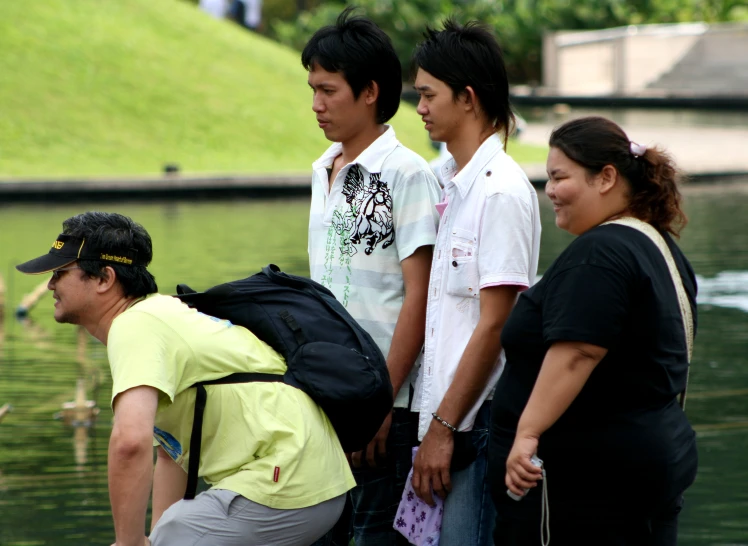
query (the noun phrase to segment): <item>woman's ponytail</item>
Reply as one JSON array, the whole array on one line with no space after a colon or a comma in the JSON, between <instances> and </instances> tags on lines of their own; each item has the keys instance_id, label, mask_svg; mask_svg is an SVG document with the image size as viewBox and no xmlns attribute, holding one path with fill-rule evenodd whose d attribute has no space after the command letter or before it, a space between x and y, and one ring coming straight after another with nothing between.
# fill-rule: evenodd
<instances>
[{"instance_id":1,"label":"woman's ponytail","mask_svg":"<svg viewBox=\"0 0 748 546\"><path fill-rule=\"evenodd\" d=\"M677 236L687 223L687 218L681 207L682 199L678 184L681 177L670 155L659 147L646 149L645 154L633 160L642 163L637 178L627 176L631 185L631 198L629 206L634 216L653 225L660 230L669 232Z\"/></svg>"}]
</instances>

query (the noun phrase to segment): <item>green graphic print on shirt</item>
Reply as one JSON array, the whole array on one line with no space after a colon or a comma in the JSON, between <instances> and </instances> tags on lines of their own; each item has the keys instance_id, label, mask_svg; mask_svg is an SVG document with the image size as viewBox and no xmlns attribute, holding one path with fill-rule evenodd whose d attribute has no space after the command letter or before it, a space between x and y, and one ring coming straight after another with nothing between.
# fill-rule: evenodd
<instances>
[{"instance_id":1,"label":"green graphic print on shirt","mask_svg":"<svg viewBox=\"0 0 748 546\"><path fill-rule=\"evenodd\" d=\"M334 211L332 222L327 235L324 266L325 272L322 278L322 284L330 288L332 284L332 272L335 250L339 251L338 263L341 268L345 269L346 278L342 301L343 305L347 307L352 269L351 265L352 257L357 254L360 245L365 244L364 252L365 256L371 256L380 244L383 250L395 242L395 235L392 210L392 199L387 182L381 180L381 173L371 173L367 184L359 165L353 165L346 175L343 186L343 193L347 204Z\"/></svg>"}]
</instances>

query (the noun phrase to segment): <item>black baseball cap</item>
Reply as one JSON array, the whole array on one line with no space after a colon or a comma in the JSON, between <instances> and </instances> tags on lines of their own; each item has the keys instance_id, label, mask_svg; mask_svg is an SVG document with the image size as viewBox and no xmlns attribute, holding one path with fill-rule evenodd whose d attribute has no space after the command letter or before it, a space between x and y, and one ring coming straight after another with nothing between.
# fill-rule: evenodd
<instances>
[{"instance_id":1,"label":"black baseball cap","mask_svg":"<svg viewBox=\"0 0 748 546\"><path fill-rule=\"evenodd\" d=\"M16 266L16 269L23 273L30 274L45 274L66 266L78 260L94 260L105 261L125 265L141 265L137 258L137 249L129 249L125 251L94 251L86 247L85 239L61 233L54 242L48 253L44 255Z\"/></svg>"}]
</instances>

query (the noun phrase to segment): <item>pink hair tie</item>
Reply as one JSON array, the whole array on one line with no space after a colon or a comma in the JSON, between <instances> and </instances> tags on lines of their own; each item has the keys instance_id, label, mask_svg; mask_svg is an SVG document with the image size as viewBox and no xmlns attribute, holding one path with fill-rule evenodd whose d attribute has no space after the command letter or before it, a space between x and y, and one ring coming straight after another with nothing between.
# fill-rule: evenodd
<instances>
[{"instance_id":1,"label":"pink hair tie","mask_svg":"<svg viewBox=\"0 0 748 546\"><path fill-rule=\"evenodd\" d=\"M640 157L644 155L647 149L646 145L641 145L636 143L632 141L630 144L630 150L633 156L636 158Z\"/></svg>"}]
</instances>

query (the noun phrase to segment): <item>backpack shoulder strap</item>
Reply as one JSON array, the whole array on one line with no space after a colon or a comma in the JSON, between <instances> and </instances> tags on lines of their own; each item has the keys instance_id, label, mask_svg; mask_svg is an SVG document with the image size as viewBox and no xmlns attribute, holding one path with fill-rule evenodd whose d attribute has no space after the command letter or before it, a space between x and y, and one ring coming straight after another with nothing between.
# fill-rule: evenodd
<instances>
[{"instance_id":1,"label":"backpack shoulder strap","mask_svg":"<svg viewBox=\"0 0 748 546\"><path fill-rule=\"evenodd\" d=\"M274 264L270 264L262 268L262 273L266 276L273 282L277 284L294 288L298 290L307 291L312 291L324 294L334 298L334 294L326 287L309 278L288 274L280 270L278 266Z\"/></svg>"},{"instance_id":2,"label":"backpack shoulder strap","mask_svg":"<svg viewBox=\"0 0 748 546\"><path fill-rule=\"evenodd\" d=\"M192 294L196 293L196 291L187 285L185 284L178 284L176 288L177 295Z\"/></svg>"},{"instance_id":3,"label":"backpack shoulder strap","mask_svg":"<svg viewBox=\"0 0 748 546\"><path fill-rule=\"evenodd\" d=\"M678 297L680 310L685 332L689 369L687 373L686 386L680 396L680 402L681 408L685 409L686 393L690 371L690 365L692 357L694 334L692 311L681 276L669 247L660 233L651 225L636 218L630 217L624 217L602 224L619 224L635 229L646 235L660 251L665 259Z\"/></svg>"},{"instance_id":4,"label":"backpack shoulder strap","mask_svg":"<svg viewBox=\"0 0 748 546\"><path fill-rule=\"evenodd\" d=\"M285 274L279 269L277 265L270 264L262 269L263 273L270 278L272 282L301 291L315 298L349 326L362 348L367 346L367 343L363 337L361 331L324 296L334 299L336 303L339 303L328 289L311 279ZM293 321L293 317L287 311L281 317L291 329L294 333L297 343L302 344L306 341L303 337L299 338L300 332L299 326Z\"/></svg>"},{"instance_id":5,"label":"backpack shoulder strap","mask_svg":"<svg viewBox=\"0 0 748 546\"><path fill-rule=\"evenodd\" d=\"M195 383L192 387L196 388L196 398L193 417L193 422L190 440L187 483L184 498L191 501L195 497L198 481L198 476L202 437L203 416L207 401L207 392L204 385L210 385L253 382L284 382L283 375L263 373L236 373L218 379Z\"/></svg>"}]
</instances>

